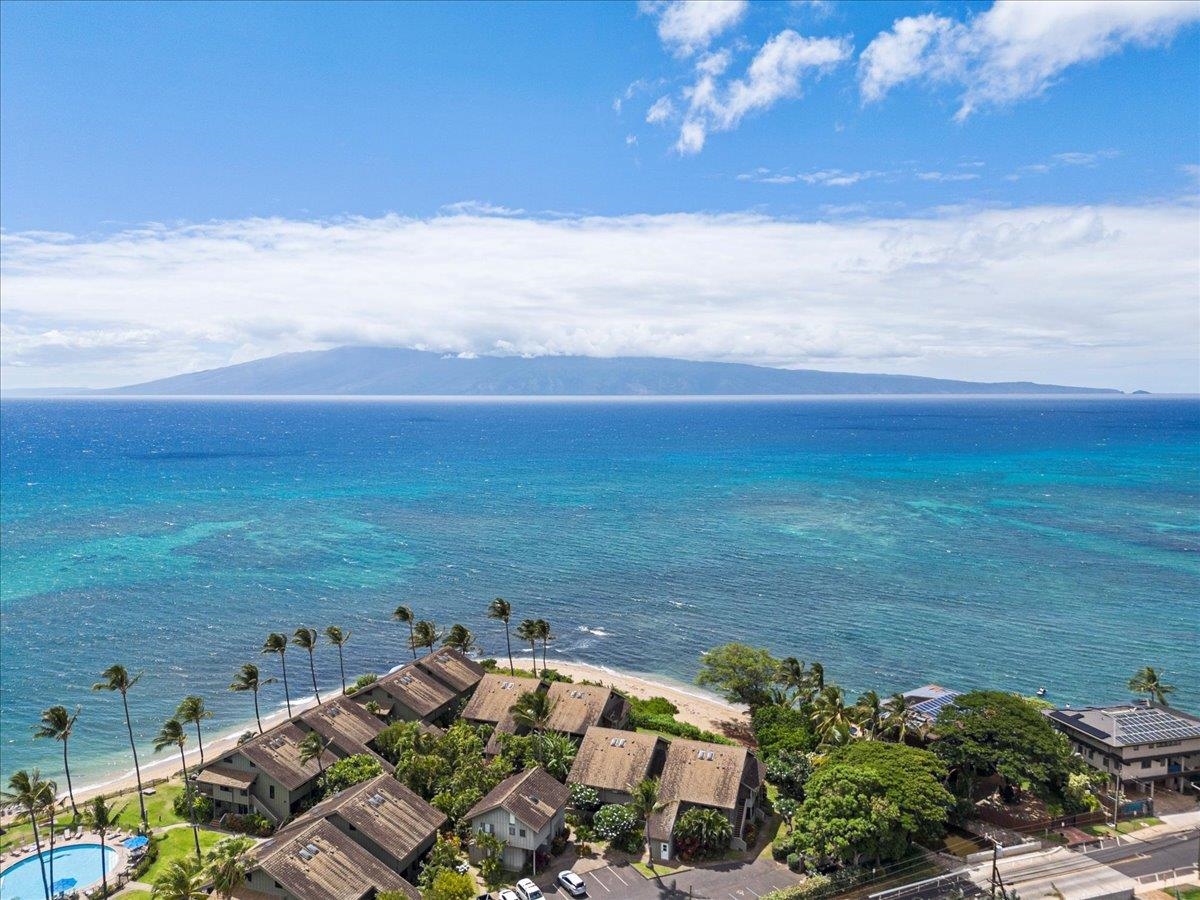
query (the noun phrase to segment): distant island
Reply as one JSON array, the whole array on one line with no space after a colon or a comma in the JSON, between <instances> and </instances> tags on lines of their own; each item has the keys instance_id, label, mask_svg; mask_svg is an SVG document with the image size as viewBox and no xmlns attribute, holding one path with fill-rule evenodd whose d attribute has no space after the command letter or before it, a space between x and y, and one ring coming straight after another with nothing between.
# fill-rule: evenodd
<instances>
[{"instance_id":1,"label":"distant island","mask_svg":"<svg viewBox=\"0 0 1200 900\"><path fill-rule=\"evenodd\" d=\"M226 367L189 373L134 385L86 393L104 395L293 395L624 396L805 395L840 394L898 395L1122 393L1118 390L1020 382L975 382L903 375L830 372L806 369L792 370L742 364L645 357L602 358L578 356L508 357L464 357L402 348L344 347L329 350L289 353Z\"/></svg>"}]
</instances>

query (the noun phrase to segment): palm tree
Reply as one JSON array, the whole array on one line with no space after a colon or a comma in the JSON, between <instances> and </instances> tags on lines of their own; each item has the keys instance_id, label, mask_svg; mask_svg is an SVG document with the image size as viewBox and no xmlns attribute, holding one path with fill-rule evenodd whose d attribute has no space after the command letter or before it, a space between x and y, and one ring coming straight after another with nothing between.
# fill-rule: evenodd
<instances>
[{"instance_id":1,"label":"palm tree","mask_svg":"<svg viewBox=\"0 0 1200 900\"><path fill-rule=\"evenodd\" d=\"M64 706L56 705L43 711L40 725L34 726L34 739L51 738L62 742L64 768L68 786L68 792L74 817L78 820L79 814L73 795L73 789L69 767L68 742L81 709L77 707L74 714L70 714Z\"/></svg>"},{"instance_id":2,"label":"palm tree","mask_svg":"<svg viewBox=\"0 0 1200 900\"><path fill-rule=\"evenodd\" d=\"M525 619L518 625L517 632L519 638L530 641L533 666L533 673L536 678L538 674L536 652L536 643L539 637L538 626L536 621L532 619Z\"/></svg>"},{"instance_id":3,"label":"palm tree","mask_svg":"<svg viewBox=\"0 0 1200 900\"><path fill-rule=\"evenodd\" d=\"M543 649L543 672L547 669L546 655L548 642L556 638L551 632L551 628L549 622L544 619L537 619L535 623L537 633L537 637L541 640Z\"/></svg>"},{"instance_id":4,"label":"palm tree","mask_svg":"<svg viewBox=\"0 0 1200 900\"><path fill-rule=\"evenodd\" d=\"M417 646L414 629L414 624L415 618L412 610L409 606L401 605L396 608L393 614L394 620L408 624L410 632L410 647L414 659L417 658L416 650Z\"/></svg>"},{"instance_id":5,"label":"palm tree","mask_svg":"<svg viewBox=\"0 0 1200 900\"><path fill-rule=\"evenodd\" d=\"M656 812L661 810L666 804L658 801L659 779L655 778L646 778L630 789L631 799L628 805L630 809L643 824L647 851L650 867L654 866L653 854L650 848L649 833L649 819Z\"/></svg>"},{"instance_id":6,"label":"palm tree","mask_svg":"<svg viewBox=\"0 0 1200 900\"><path fill-rule=\"evenodd\" d=\"M108 805L106 798L102 795L98 795L85 807L84 820L89 829L98 835L100 840L103 894L107 897L107 865L105 849L107 833L117 828L119 817L125 808L115 809Z\"/></svg>"},{"instance_id":7,"label":"palm tree","mask_svg":"<svg viewBox=\"0 0 1200 900\"><path fill-rule=\"evenodd\" d=\"M417 648L425 648L427 653L432 651L440 636L436 623L426 620L416 622L413 626L412 639L414 652Z\"/></svg>"},{"instance_id":8,"label":"palm tree","mask_svg":"<svg viewBox=\"0 0 1200 900\"><path fill-rule=\"evenodd\" d=\"M470 653L475 647L475 641L472 632L463 625L456 623L450 627L443 641L443 646L450 647L464 654Z\"/></svg>"},{"instance_id":9,"label":"palm tree","mask_svg":"<svg viewBox=\"0 0 1200 900\"><path fill-rule=\"evenodd\" d=\"M541 757L543 768L559 781L565 782L577 753L577 747L575 741L567 734L554 731L549 731L541 734L536 739L540 744Z\"/></svg>"},{"instance_id":10,"label":"palm tree","mask_svg":"<svg viewBox=\"0 0 1200 900\"><path fill-rule=\"evenodd\" d=\"M814 730L824 743L835 744L843 742L842 738L849 734L850 718L849 711L846 706L842 689L834 685L827 685L815 698L813 706L813 718Z\"/></svg>"},{"instance_id":11,"label":"palm tree","mask_svg":"<svg viewBox=\"0 0 1200 900\"><path fill-rule=\"evenodd\" d=\"M318 768L318 778L323 777L323 756L332 742L324 738L318 732L310 732L298 743L299 761L302 766L311 761L316 761Z\"/></svg>"},{"instance_id":12,"label":"palm tree","mask_svg":"<svg viewBox=\"0 0 1200 900\"><path fill-rule=\"evenodd\" d=\"M339 668L342 686L342 693L346 694L346 683L344 665L344 647L350 637L352 632L349 630L344 631L338 626L331 625L326 628L325 634L329 642L338 648L339 660Z\"/></svg>"},{"instance_id":13,"label":"palm tree","mask_svg":"<svg viewBox=\"0 0 1200 900\"><path fill-rule=\"evenodd\" d=\"M208 877L200 862L188 859L172 860L157 879L150 894L157 900L208 900L208 894L205 888Z\"/></svg>"},{"instance_id":14,"label":"palm tree","mask_svg":"<svg viewBox=\"0 0 1200 900\"><path fill-rule=\"evenodd\" d=\"M229 900L236 889L244 885L247 872L249 867L246 855L256 842L246 836L222 839L209 853L207 860L207 871L213 883L213 890L221 897Z\"/></svg>"},{"instance_id":15,"label":"palm tree","mask_svg":"<svg viewBox=\"0 0 1200 900\"><path fill-rule=\"evenodd\" d=\"M544 691L537 690L524 692L509 709L515 724L519 727L529 729L535 736L540 734L547 726L555 704ZM541 742L534 740L535 754L540 765L542 758Z\"/></svg>"},{"instance_id":16,"label":"palm tree","mask_svg":"<svg viewBox=\"0 0 1200 900\"><path fill-rule=\"evenodd\" d=\"M191 781L188 775L185 758L184 749L187 737L182 724L178 719L173 718L166 721L154 741L154 749L158 752L169 746L174 745L178 748L180 756L185 795L189 813L188 818L193 830L197 860L201 861L201 850L198 835L198 825L195 818L195 804L192 796Z\"/></svg>"},{"instance_id":17,"label":"palm tree","mask_svg":"<svg viewBox=\"0 0 1200 900\"><path fill-rule=\"evenodd\" d=\"M811 682L808 672L803 662L794 657L786 657L780 664L778 680L784 687L785 691L791 691L785 698L789 704L794 703L801 698L806 696Z\"/></svg>"},{"instance_id":18,"label":"palm tree","mask_svg":"<svg viewBox=\"0 0 1200 900\"><path fill-rule=\"evenodd\" d=\"M854 716L864 736L869 740L873 740L880 735L883 730L883 722L885 714L885 710L878 694L873 690L869 690L858 698L854 710Z\"/></svg>"},{"instance_id":19,"label":"palm tree","mask_svg":"<svg viewBox=\"0 0 1200 900\"><path fill-rule=\"evenodd\" d=\"M204 765L204 755L201 728L201 721L212 717L213 713L206 708L203 698L198 696L188 696L179 704L175 716L182 722L186 724L194 724L197 734L200 765Z\"/></svg>"},{"instance_id":20,"label":"palm tree","mask_svg":"<svg viewBox=\"0 0 1200 900\"><path fill-rule=\"evenodd\" d=\"M826 685L823 665L819 662L813 662L809 667L810 695L814 695L819 693L824 690Z\"/></svg>"},{"instance_id":21,"label":"palm tree","mask_svg":"<svg viewBox=\"0 0 1200 900\"><path fill-rule=\"evenodd\" d=\"M510 603L502 598L497 597L488 605L487 618L502 621L505 627L506 643L507 651L510 664L510 675L515 675L511 646L510 621L512 611Z\"/></svg>"},{"instance_id":22,"label":"palm tree","mask_svg":"<svg viewBox=\"0 0 1200 900\"><path fill-rule=\"evenodd\" d=\"M130 676L124 665L114 664L102 673L104 680L93 685L93 690L119 691L122 699L129 739L134 763L142 828L148 830L148 822L140 773L140 768L128 705L127 695L129 690L138 683L142 675Z\"/></svg>"},{"instance_id":23,"label":"palm tree","mask_svg":"<svg viewBox=\"0 0 1200 900\"><path fill-rule=\"evenodd\" d=\"M310 669L313 686L318 705L322 704L321 699L317 686L315 671L314 651L317 645L318 633L313 629L301 627L294 632L292 643L307 651L310 659Z\"/></svg>"},{"instance_id":24,"label":"palm tree","mask_svg":"<svg viewBox=\"0 0 1200 900\"><path fill-rule=\"evenodd\" d=\"M259 668L250 662L242 665L241 669L229 687L231 691L240 692L251 691L253 696L256 720L260 734L263 732L259 709L258 694L260 688L275 682L274 678L261 679Z\"/></svg>"},{"instance_id":25,"label":"palm tree","mask_svg":"<svg viewBox=\"0 0 1200 900\"><path fill-rule=\"evenodd\" d=\"M911 734L922 737L924 718L913 709L917 701L911 700L902 693L894 693L884 704L884 714L882 724L884 734L892 735L898 743L905 743L907 737Z\"/></svg>"},{"instance_id":26,"label":"palm tree","mask_svg":"<svg viewBox=\"0 0 1200 900\"><path fill-rule=\"evenodd\" d=\"M285 692L285 701L288 715L291 719L292 713L290 702L290 693L287 679L286 666L287 637L282 633L270 633L264 643L261 652L265 654L278 654L282 668L282 679Z\"/></svg>"},{"instance_id":27,"label":"palm tree","mask_svg":"<svg viewBox=\"0 0 1200 900\"><path fill-rule=\"evenodd\" d=\"M42 779L38 768L31 771L19 770L10 777L7 790L0 792L0 798L6 804L14 804L23 808L28 815L30 820L46 898L50 898L50 883L47 879L44 859L41 854L41 840L37 819L39 814L49 805L53 806L54 798L53 782Z\"/></svg>"},{"instance_id":28,"label":"palm tree","mask_svg":"<svg viewBox=\"0 0 1200 900\"><path fill-rule=\"evenodd\" d=\"M1163 672L1158 671L1150 666L1146 666L1134 674L1127 685L1132 692L1148 694L1148 698L1164 706L1168 706L1167 695L1175 691L1175 687L1162 681Z\"/></svg>"}]
</instances>

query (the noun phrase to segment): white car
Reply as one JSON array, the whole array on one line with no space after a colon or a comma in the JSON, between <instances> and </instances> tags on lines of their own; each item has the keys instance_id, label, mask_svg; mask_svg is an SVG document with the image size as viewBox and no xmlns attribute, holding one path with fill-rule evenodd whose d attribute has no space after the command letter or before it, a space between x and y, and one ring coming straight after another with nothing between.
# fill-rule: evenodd
<instances>
[{"instance_id":1,"label":"white car","mask_svg":"<svg viewBox=\"0 0 1200 900\"><path fill-rule=\"evenodd\" d=\"M557 877L557 882L561 886L573 897L583 897L587 895L587 889L585 884L581 877L570 870L566 870L559 873Z\"/></svg>"},{"instance_id":2,"label":"white car","mask_svg":"<svg viewBox=\"0 0 1200 900\"><path fill-rule=\"evenodd\" d=\"M525 878L517 882L516 886L516 891L522 900L544 900L544 895L540 888L530 879Z\"/></svg>"},{"instance_id":3,"label":"white car","mask_svg":"<svg viewBox=\"0 0 1200 900\"><path fill-rule=\"evenodd\" d=\"M521 900L521 899L516 892L510 889L504 889L499 892L498 900Z\"/></svg>"}]
</instances>

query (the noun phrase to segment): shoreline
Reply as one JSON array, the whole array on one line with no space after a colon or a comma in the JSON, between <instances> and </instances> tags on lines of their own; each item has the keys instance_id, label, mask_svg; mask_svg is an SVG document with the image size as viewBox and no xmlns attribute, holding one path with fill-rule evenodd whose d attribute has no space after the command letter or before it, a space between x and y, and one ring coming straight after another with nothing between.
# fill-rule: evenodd
<instances>
[{"instance_id":1,"label":"shoreline","mask_svg":"<svg viewBox=\"0 0 1200 900\"><path fill-rule=\"evenodd\" d=\"M674 682L665 676L621 670L595 663L551 659L550 668L576 679L597 681L640 699L663 695L679 708L678 720L718 734L726 733L732 727L747 727L749 722L747 711L699 688ZM130 770L105 781L93 782L77 787L74 792L76 803L82 803L100 794L107 796L136 792L137 782L134 772ZM176 777L181 769L176 753L171 759L163 758L141 766L143 786ZM205 759L212 759L233 748L243 733L257 729L252 717L245 725L205 742ZM264 731L289 719L285 709L262 716ZM315 696L308 696L292 703L293 716L317 705ZM199 749L193 747L185 751L185 760L189 766L199 761ZM519 668L530 669L529 657L513 657ZM67 800L65 789L59 795L61 800ZM504 669L500 657L496 657L499 668Z\"/></svg>"}]
</instances>

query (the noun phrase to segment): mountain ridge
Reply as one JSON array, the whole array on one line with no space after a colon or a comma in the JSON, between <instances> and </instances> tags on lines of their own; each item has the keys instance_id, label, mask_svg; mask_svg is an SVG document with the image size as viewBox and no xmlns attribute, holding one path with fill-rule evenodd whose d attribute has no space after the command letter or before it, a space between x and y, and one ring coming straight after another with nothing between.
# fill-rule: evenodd
<instances>
[{"instance_id":1,"label":"mountain ridge","mask_svg":"<svg viewBox=\"0 0 1200 900\"><path fill-rule=\"evenodd\" d=\"M326 350L302 351L120 387L87 392L94 395L229 396L668 396L846 394L1122 394L1116 389L1065 386L1032 382L978 382L905 375L833 372L809 369L781 369L738 363L692 361L658 357L588 357L582 356L502 357L462 357L412 349L350 346Z\"/></svg>"}]
</instances>

